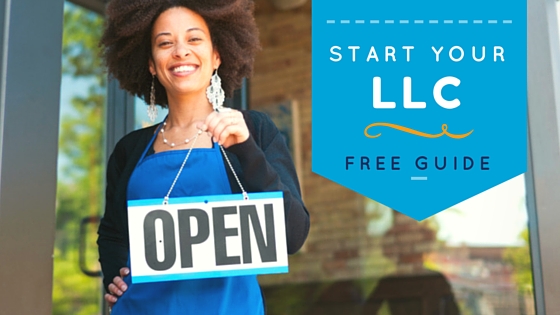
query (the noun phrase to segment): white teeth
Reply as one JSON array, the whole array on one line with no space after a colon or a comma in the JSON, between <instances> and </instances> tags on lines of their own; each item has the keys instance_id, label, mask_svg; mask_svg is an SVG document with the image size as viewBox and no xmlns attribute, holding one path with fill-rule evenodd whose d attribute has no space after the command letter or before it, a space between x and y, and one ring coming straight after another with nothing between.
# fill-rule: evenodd
<instances>
[{"instance_id":1,"label":"white teeth","mask_svg":"<svg viewBox=\"0 0 560 315\"><path fill-rule=\"evenodd\" d=\"M192 71L196 68L193 66L180 66L173 69L173 72L177 73L178 72L185 72Z\"/></svg>"}]
</instances>

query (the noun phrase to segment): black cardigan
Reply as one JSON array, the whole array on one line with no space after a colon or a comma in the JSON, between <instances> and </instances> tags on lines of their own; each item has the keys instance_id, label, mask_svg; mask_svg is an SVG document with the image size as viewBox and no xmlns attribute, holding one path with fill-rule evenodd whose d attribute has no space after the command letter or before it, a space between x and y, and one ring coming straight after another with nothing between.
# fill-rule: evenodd
<instances>
[{"instance_id":1,"label":"black cardigan","mask_svg":"<svg viewBox=\"0 0 560 315\"><path fill-rule=\"evenodd\" d=\"M285 214L288 253L293 254L301 248L307 236L309 229L309 214L302 201L299 184L291 156L282 135L267 115L254 111L243 111L244 118L249 128L250 136L247 141L228 147L226 153L234 169L247 192L278 191L283 191ZM98 231L99 260L102 268L104 285L106 289L115 276L119 276L119 270L127 264L129 249L127 214L127 198L126 194L129 179L144 150L149 143L155 131L157 125L131 132L119 141L109 159L107 170L107 179L105 213L101 221ZM233 193L242 193L230 168L226 167L231 188Z\"/></svg>"}]
</instances>

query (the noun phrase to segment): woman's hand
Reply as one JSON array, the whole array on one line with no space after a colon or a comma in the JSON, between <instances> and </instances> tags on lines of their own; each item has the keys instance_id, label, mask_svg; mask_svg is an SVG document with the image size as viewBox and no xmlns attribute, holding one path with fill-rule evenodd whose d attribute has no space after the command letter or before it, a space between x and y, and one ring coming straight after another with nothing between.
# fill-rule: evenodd
<instances>
[{"instance_id":1,"label":"woman's hand","mask_svg":"<svg viewBox=\"0 0 560 315\"><path fill-rule=\"evenodd\" d=\"M112 308L117 301L120 296L127 290L127 286L123 279L125 276L129 275L130 270L126 267L120 268L120 276L121 277L117 276L113 279L113 283L109 284L108 288L109 292L104 295L105 300L108 302L109 308Z\"/></svg>"},{"instance_id":2,"label":"woman's hand","mask_svg":"<svg viewBox=\"0 0 560 315\"><path fill-rule=\"evenodd\" d=\"M209 115L207 117L204 123L199 123L196 127L208 132L213 137L214 141L227 148L232 145L244 142L249 138L249 131L243 116L242 113L236 110L226 109L219 112L213 112Z\"/></svg>"}]
</instances>

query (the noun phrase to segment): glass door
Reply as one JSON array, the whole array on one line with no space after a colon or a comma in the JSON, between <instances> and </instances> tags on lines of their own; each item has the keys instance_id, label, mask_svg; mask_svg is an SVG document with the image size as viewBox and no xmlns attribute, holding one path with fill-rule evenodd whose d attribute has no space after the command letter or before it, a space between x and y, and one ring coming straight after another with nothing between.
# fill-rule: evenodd
<instances>
[{"instance_id":1,"label":"glass door","mask_svg":"<svg viewBox=\"0 0 560 315\"><path fill-rule=\"evenodd\" d=\"M64 23L62 57L62 75L58 171L56 236L54 252L53 301L53 314L65 315L69 314L84 315L101 314L101 287L96 241L97 220L102 213L104 190L105 154L105 138L104 134L107 91L107 78L99 54L98 44L103 28L103 16L67 1L64 7Z\"/></svg>"}]
</instances>

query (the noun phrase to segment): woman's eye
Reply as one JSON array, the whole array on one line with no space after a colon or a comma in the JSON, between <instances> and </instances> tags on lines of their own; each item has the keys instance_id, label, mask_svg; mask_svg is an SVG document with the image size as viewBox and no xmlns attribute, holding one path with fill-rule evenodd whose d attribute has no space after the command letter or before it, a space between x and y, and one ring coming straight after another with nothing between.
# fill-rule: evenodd
<instances>
[{"instance_id":1,"label":"woman's eye","mask_svg":"<svg viewBox=\"0 0 560 315\"><path fill-rule=\"evenodd\" d=\"M188 40L191 42L199 41L202 39L200 38L195 37Z\"/></svg>"},{"instance_id":2,"label":"woman's eye","mask_svg":"<svg viewBox=\"0 0 560 315\"><path fill-rule=\"evenodd\" d=\"M165 41L158 44L159 48L160 47L164 46L169 45L172 43L168 41Z\"/></svg>"}]
</instances>

